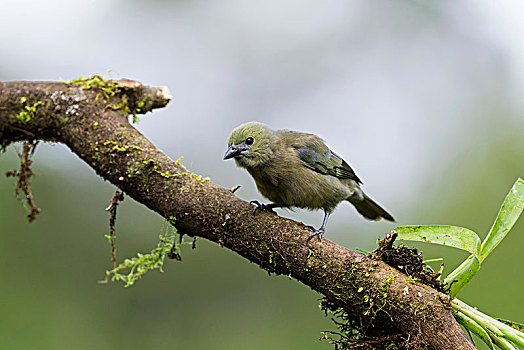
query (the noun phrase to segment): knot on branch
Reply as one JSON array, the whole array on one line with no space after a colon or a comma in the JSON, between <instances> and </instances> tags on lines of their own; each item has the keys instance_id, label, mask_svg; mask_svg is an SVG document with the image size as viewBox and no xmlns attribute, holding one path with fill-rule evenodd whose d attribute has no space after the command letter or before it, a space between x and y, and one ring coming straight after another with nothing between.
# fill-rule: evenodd
<instances>
[{"instance_id":1,"label":"knot on branch","mask_svg":"<svg viewBox=\"0 0 524 350\"><path fill-rule=\"evenodd\" d=\"M423 258L420 252L415 248L409 248L401 244L395 247L394 248L393 244L398 235L394 230L382 240L378 240L378 248L372 252L370 254L373 259L380 260L404 273L410 277L432 287L440 292L444 292L444 283L438 279L440 277L440 273L435 273L428 265L424 264Z\"/></svg>"}]
</instances>

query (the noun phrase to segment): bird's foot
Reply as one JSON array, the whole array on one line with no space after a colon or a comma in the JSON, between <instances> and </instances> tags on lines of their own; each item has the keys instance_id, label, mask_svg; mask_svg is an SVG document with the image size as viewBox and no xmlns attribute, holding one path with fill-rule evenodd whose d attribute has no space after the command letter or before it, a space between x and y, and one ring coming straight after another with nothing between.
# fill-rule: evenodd
<instances>
[{"instance_id":1,"label":"bird's foot","mask_svg":"<svg viewBox=\"0 0 524 350\"><path fill-rule=\"evenodd\" d=\"M259 202L255 200L253 200L249 202L251 203L249 204L253 204L255 207L253 212L253 216L255 216L258 209L259 210L269 212L274 214L278 214L272 209L276 207L275 205L271 204L264 204Z\"/></svg>"},{"instance_id":2,"label":"bird's foot","mask_svg":"<svg viewBox=\"0 0 524 350\"><path fill-rule=\"evenodd\" d=\"M313 229L315 228L311 226L306 226L306 228L309 228L313 230L315 232L313 232L308 236L307 241L310 241L313 237L318 236L319 242L321 239L325 232L325 228L323 227L322 227L317 230Z\"/></svg>"}]
</instances>

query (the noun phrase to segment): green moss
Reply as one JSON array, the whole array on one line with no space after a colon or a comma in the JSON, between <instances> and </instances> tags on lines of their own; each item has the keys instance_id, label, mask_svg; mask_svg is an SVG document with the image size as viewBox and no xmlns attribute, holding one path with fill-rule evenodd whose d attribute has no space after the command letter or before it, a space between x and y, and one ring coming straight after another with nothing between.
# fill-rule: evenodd
<instances>
[{"instance_id":1,"label":"green moss","mask_svg":"<svg viewBox=\"0 0 524 350\"><path fill-rule=\"evenodd\" d=\"M136 110L132 110L129 106L128 102L127 97L124 96L124 97L120 103L117 103L110 106L112 109L117 110L123 111L125 115L130 116L128 115L133 115L132 122L134 123L138 123L139 121Z\"/></svg>"},{"instance_id":2,"label":"green moss","mask_svg":"<svg viewBox=\"0 0 524 350\"><path fill-rule=\"evenodd\" d=\"M143 170L146 166L148 162L142 162L134 160L132 160L128 163L127 172L127 176L130 178L136 177L143 174Z\"/></svg>"},{"instance_id":3,"label":"green moss","mask_svg":"<svg viewBox=\"0 0 524 350\"><path fill-rule=\"evenodd\" d=\"M113 97L122 93L122 88L116 83L110 80L105 79L99 75L94 75L93 77L89 78L80 77L71 81L65 81L64 83L77 86L84 90L95 90L101 92L95 97L95 102L98 102L101 95L108 101ZM128 103L127 97L123 96L120 102L110 105L111 109L123 111L127 115L133 115L133 123L138 123L138 118L136 114L137 111L132 111ZM145 102L141 105L144 106Z\"/></svg>"},{"instance_id":4,"label":"green moss","mask_svg":"<svg viewBox=\"0 0 524 350\"><path fill-rule=\"evenodd\" d=\"M126 287L131 286L146 273L151 270L159 269L163 273L163 265L166 257L171 253L179 257L180 248L176 245L177 233L174 227L170 224L166 229L164 224L160 232L158 245L150 252L145 254L137 253L137 256L129 259L126 259L121 263L111 270L106 271L106 282L111 276L111 281L120 281L124 282ZM171 224L171 219L167 221ZM128 273L123 273L124 270ZM188 244L183 242L182 242L182 244Z\"/></svg>"},{"instance_id":5,"label":"green moss","mask_svg":"<svg viewBox=\"0 0 524 350\"><path fill-rule=\"evenodd\" d=\"M388 300L388 296L389 288L391 283L398 275L391 274L387 279L382 282L381 287L377 294L373 296L369 296L368 298L363 301L368 304L369 304L369 308L363 313L366 315L372 315L372 319L374 319L379 311L381 311L386 305Z\"/></svg>"},{"instance_id":6,"label":"green moss","mask_svg":"<svg viewBox=\"0 0 524 350\"><path fill-rule=\"evenodd\" d=\"M26 123L30 121L31 119L31 118L30 114L24 111L22 112L20 112L16 117L17 119L23 123Z\"/></svg>"},{"instance_id":7,"label":"green moss","mask_svg":"<svg viewBox=\"0 0 524 350\"><path fill-rule=\"evenodd\" d=\"M167 172L161 172L155 164L153 171L159 174L160 175L165 178L169 178L181 176L184 174L171 174Z\"/></svg>"},{"instance_id":8,"label":"green moss","mask_svg":"<svg viewBox=\"0 0 524 350\"><path fill-rule=\"evenodd\" d=\"M185 170L187 170L187 169L183 164L182 166L181 162L183 158L183 156L179 157L175 162L175 164L181 167Z\"/></svg>"},{"instance_id":9,"label":"green moss","mask_svg":"<svg viewBox=\"0 0 524 350\"><path fill-rule=\"evenodd\" d=\"M106 98L112 97L121 92L120 87L115 83L109 80L105 80L102 76L96 75L90 78L84 78L81 76L78 78L71 81L67 81L64 83L79 86L83 90L89 90L94 89L98 90L102 92Z\"/></svg>"},{"instance_id":10,"label":"green moss","mask_svg":"<svg viewBox=\"0 0 524 350\"><path fill-rule=\"evenodd\" d=\"M332 312L335 318L331 318L339 331L324 331L321 340L326 340L331 344L335 346L335 349L352 349L356 348L360 349L389 350L398 349L402 341L399 337L392 338L387 334L370 334L368 327L371 321L367 322L363 326L361 318L355 316L354 314L345 312L344 309L338 307L334 302L325 298L321 300L320 307L327 317L328 312ZM364 294L363 299L371 300L370 295Z\"/></svg>"},{"instance_id":11,"label":"green moss","mask_svg":"<svg viewBox=\"0 0 524 350\"><path fill-rule=\"evenodd\" d=\"M25 111L20 112L17 116L16 114L16 119L23 123L26 123L30 121L32 116L36 111L38 106L43 105L43 101L39 101L30 106L25 106ZM27 102L27 98L26 97L22 97L19 102L23 105Z\"/></svg>"},{"instance_id":12,"label":"green moss","mask_svg":"<svg viewBox=\"0 0 524 350\"><path fill-rule=\"evenodd\" d=\"M137 114L136 113L132 113L126 112L127 115L131 115L130 114L133 116L132 123L137 124L139 121L140 120Z\"/></svg>"},{"instance_id":13,"label":"green moss","mask_svg":"<svg viewBox=\"0 0 524 350\"><path fill-rule=\"evenodd\" d=\"M102 161L101 160L100 149L98 147L94 147L94 152L95 150L93 157L93 159L97 161L98 162Z\"/></svg>"},{"instance_id":14,"label":"green moss","mask_svg":"<svg viewBox=\"0 0 524 350\"><path fill-rule=\"evenodd\" d=\"M136 113L151 111L153 104L153 100L152 96L148 95L145 95L137 104L136 109Z\"/></svg>"},{"instance_id":15,"label":"green moss","mask_svg":"<svg viewBox=\"0 0 524 350\"><path fill-rule=\"evenodd\" d=\"M392 274L383 282L382 283L382 291L381 291L383 300L384 299L387 298L389 289L389 285L397 278L397 275Z\"/></svg>"},{"instance_id":16,"label":"green moss","mask_svg":"<svg viewBox=\"0 0 524 350\"><path fill-rule=\"evenodd\" d=\"M201 175L198 175L194 173L191 173L192 177L198 181L198 182L203 183L207 181L210 181L210 178L208 177L204 178L203 179Z\"/></svg>"},{"instance_id":17,"label":"green moss","mask_svg":"<svg viewBox=\"0 0 524 350\"><path fill-rule=\"evenodd\" d=\"M418 278L410 276L408 276L408 279L403 282L408 283L409 283L413 284L418 281L420 282L422 281Z\"/></svg>"},{"instance_id":18,"label":"green moss","mask_svg":"<svg viewBox=\"0 0 524 350\"><path fill-rule=\"evenodd\" d=\"M225 220L222 224L222 226L226 228L226 229L230 229L232 227L233 221L230 217L229 214L226 214L225 216Z\"/></svg>"},{"instance_id":19,"label":"green moss","mask_svg":"<svg viewBox=\"0 0 524 350\"><path fill-rule=\"evenodd\" d=\"M403 340L399 338L390 338L381 334L370 334L367 327L362 328L362 319L351 313L347 313L344 309L340 307L333 301L325 297L321 302L320 308L325 311L327 316L328 311L333 312L338 321L333 320L339 332L326 331L321 339L325 339L339 349L361 348L364 349L398 349ZM368 279L363 277L369 274L370 268L359 269L355 272L358 284L360 285L353 296L364 309L363 315L367 315L366 322L367 325L373 324L380 329L380 325L375 322L382 322L376 318L377 314L389 303L388 296L390 286L398 275L392 274L382 281L381 285L377 287L369 284ZM335 297L341 293L330 291L331 297ZM351 266L347 266L346 272L351 268L359 264L351 264Z\"/></svg>"},{"instance_id":20,"label":"green moss","mask_svg":"<svg viewBox=\"0 0 524 350\"><path fill-rule=\"evenodd\" d=\"M122 88L118 83L111 80L107 80L99 75L95 75L89 78L85 78L81 76L79 78L69 81L64 81L64 83L77 86L84 90L95 90L101 92L96 95L95 102L98 102L100 97L103 96L108 101L112 102L109 107L115 110L121 111L128 116L131 115L133 123L139 123L139 118L137 113L144 113L152 110L153 104L153 98L150 94L145 96L133 106L134 103L129 103L127 96L123 92ZM112 99L112 98L118 95L122 98L118 100Z\"/></svg>"},{"instance_id":21,"label":"green moss","mask_svg":"<svg viewBox=\"0 0 524 350\"><path fill-rule=\"evenodd\" d=\"M117 142L113 141L107 141L102 144L105 146L109 146L107 145L113 144L114 145L111 150L112 151L126 152L131 149L139 150L140 151L144 152L144 150L138 146L132 145L119 146Z\"/></svg>"},{"instance_id":22,"label":"green moss","mask_svg":"<svg viewBox=\"0 0 524 350\"><path fill-rule=\"evenodd\" d=\"M150 95L146 95L139 101L133 109L130 108L126 100L125 99L121 105L121 107L127 115L132 115L133 117L132 121L133 123L137 123L139 122L139 118L137 114L141 114L140 113L144 114L147 112L152 110L153 104L153 97Z\"/></svg>"}]
</instances>

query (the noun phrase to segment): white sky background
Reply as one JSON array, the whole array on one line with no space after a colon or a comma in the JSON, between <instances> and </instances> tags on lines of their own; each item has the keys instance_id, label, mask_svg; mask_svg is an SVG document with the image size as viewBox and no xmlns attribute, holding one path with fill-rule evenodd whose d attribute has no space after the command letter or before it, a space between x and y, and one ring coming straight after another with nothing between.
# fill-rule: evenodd
<instances>
[{"instance_id":1,"label":"white sky background","mask_svg":"<svg viewBox=\"0 0 524 350\"><path fill-rule=\"evenodd\" d=\"M234 1L36 1L2 1L0 16L0 80L67 80L94 74L135 79L145 84L169 86L175 98L168 108L143 117L138 126L155 144L174 159L182 155L193 170L224 186L244 185L238 196L247 199L259 198L252 181L245 172L222 160L229 131L244 121L257 120L278 128L289 128L317 133L355 169L372 197L406 221L421 196L434 195L433 183L441 183L444 169L461 153L475 150L475 139L484 137L494 130L491 112L502 106L512 113L507 114L524 128L524 44L524 5L521 0L489 1L325 1L321 2L281 1L258 2ZM64 146L47 146L40 149L40 161L65 163L86 171ZM348 204L337 210L330 223L365 225ZM292 215L318 227L322 214L318 213L311 217L299 212ZM377 226L367 225L366 230L376 235ZM381 222L384 232L392 226Z\"/></svg>"}]
</instances>

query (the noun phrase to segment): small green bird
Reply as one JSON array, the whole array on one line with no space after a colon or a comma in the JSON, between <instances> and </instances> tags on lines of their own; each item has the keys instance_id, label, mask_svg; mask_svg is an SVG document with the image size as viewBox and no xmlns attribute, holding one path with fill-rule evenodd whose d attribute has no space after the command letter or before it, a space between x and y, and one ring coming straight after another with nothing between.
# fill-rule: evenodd
<instances>
[{"instance_id":1,"label":"small green bird","mask_svg":"<svg viewBox=\"0 0 524 350\"><path fill-rule=\"evenodd\" d=\"M252 201L256 206L255 211L258 209L275 213L272 209L295 207L312 210L323 209L325 214L322 226L309 235L308 240L314 236L323 237L328 217L339 203L346 200L353 204L358 212L366 218L372 220L379 220L383 218L390 221L396 221L393 217L365 194L360 187L361 181L349 165L339 156L329 149L322 139L316 135L288 130L273 130L263 124L256 122L249 122L238 127L231 132L228 141L228 147L223 160L234 158L237 165L246 169L255 180L259 193L274 203L261 205L258 201Z\"/></svg>"}]
</instances>

